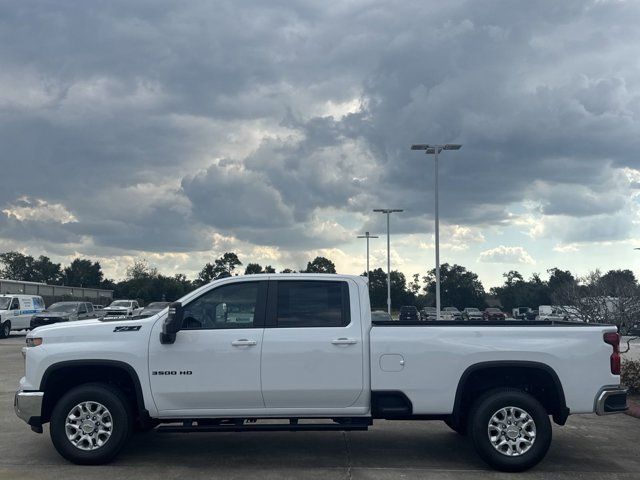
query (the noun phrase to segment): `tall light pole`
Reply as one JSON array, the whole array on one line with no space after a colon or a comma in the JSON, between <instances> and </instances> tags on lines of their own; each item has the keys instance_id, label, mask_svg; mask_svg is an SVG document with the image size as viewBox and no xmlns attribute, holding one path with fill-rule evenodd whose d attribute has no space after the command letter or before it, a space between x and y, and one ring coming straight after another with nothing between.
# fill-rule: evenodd
<instances>
[{"instance_id":1,"label":"tall light pole","mask_svg":"<svg viewBox=\"0 0 640 480\"><path fill-rule=\"evenodd\" d=\"M423 144L416 144L411 146L411 150L424 150L426 154L433 154L435 161L435 235L436 289L436 320L440 320L441 303L440 300L440 269L439 246L439 192L438 188L439 184L438 179L438 155L443 150L458 150L463 146L459 144L445 144L441 145Z\"/></svg>"},{"instance_id":2,"label":"tall light pole","mask_svg":"<svg viewBox=\"0 0 640 480\"><path fill-rule=\"evenodd\" d=\"M372 238L380 238L377 236L373 236L367 231L364 235L360 235L356 238L366 238L366 275L368 283L369 281L369 275L370 271L369 256L370 249L369 248L369 240Z\"/></svg>"},{"instance_id":3,"label":"tall light pole","mask_svg":"<svg viewBox=\"0 0 640 480\"><path fill-rule=\"evenodd\" d=\"M387 300L388 314L391 315L391 299L390 276L390 213L403 212L403 209L373 209L374 212L382 213L387 215Z\"/></svg>"}]
</instances>

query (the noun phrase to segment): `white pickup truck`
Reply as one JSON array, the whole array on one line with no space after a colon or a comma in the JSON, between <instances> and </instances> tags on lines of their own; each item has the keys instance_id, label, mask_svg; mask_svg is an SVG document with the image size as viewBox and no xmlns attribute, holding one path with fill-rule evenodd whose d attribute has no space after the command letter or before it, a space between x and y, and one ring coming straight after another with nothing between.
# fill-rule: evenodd
<instances>
[{"instance_id":1,"label":"white pickup truck","mask_svg":"<svg viewBox=\"0 0 640 480\"><path fill-rule=\"evenodd\" d=\"M522 471L541 461L550 446L552 431L550 417L560 426L574 413L606 414L626 411L626 389L620 386L619 337L614 326L560 322L377 322L372 325L367 283L363 277L341 275L295 274L287 275L251 275L221 279L197 289L158 314L145 318L104 321L100 319L38 327L27 335L26 371L15 397L15 413L40 434L48 421L52 442L62 457L79 464L100 464L115 458L133 430L156 428L158 432L313 430L365 430L377 419L400 420L442 420L459 433L470 435L479 455L491 466L502 471Z\"/></svg>"}]
</instances>

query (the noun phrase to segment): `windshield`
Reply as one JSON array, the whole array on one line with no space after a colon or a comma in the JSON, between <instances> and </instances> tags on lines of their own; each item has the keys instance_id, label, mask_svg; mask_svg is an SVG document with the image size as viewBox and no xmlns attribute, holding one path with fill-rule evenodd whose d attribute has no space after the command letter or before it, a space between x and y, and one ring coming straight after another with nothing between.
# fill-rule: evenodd
<instances>
[{"instance_id":1,"label":"windshield","mask_svg":"<svg viewBox=\"0 0 640 480\"><path fill-rule=\"evenodd\" d=\"M468 308L467 311L470 312L478 312L480 311L476 308Z\"/></svg>"},{"instance_id":2,"label":"windshield","mask_svg":"<svg viewBox=\"0 0 640 480\"><path fill-rule=\"evenodd\" d=\"M131 303L130 301L115 301L111 303L110 307L129 307Z\"/></svg>"},{"instance_id":3,"label":"windshield","mask_svg":"<svg viewBox=\"0 0 640 480\"><path fill-rule=\"evenodd\" d=\"M489 312L500 312L500 310L496 308L487 308L486 311Z\"/></svg>"},{"instance_id":4,"label":"windshield","mask_svg":"<svg viewBox=\"0 0 640 480\"><path fill-rule=\"evenodd\" d=\"M458 312L458 309L455 307L447 307L443 310L447 311Z\"/></svg>"},{"instance_id":5,"label":"windshield","mask_svg":"<svg viewBox=\"0 0 640 480\"><path fill-rule=\"evenodd\" d=\"M12 297L0 297L0 310L8 310L11 302Z\"/></svg>"},{"instance_id":6,"label":"windshield","mask_svg":"<svg viewBox=\"0 0 640 480\"><path fill-rule=\"evenodd\" d=\"M46 310L53 312L75 312L77 309L78 305L77 303L63 302L53 304Z\"/></svg>"}]
</instances>

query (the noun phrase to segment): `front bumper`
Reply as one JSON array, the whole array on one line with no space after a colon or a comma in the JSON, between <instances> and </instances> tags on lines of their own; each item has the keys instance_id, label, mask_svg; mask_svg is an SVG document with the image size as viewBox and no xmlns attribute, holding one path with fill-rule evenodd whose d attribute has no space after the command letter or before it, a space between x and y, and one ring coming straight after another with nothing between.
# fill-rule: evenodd
<instances>
[{"instance_id":1,"label":"front bumper","mask_svg":"<svg viewBox=\"0 0 640 480\"><path fill-rule=\"evenodd\" d=\"M624 387L604 387L599 393L596 398L595 407L595 411L597 415L606 415L625 412L628 408L627 403L627 397L628 389Z\"/></svg>"},{"instance_id":2,"label":"front bumper","mask_svg":"<svg viewBox=\"0 0 640 480\"><path fill-rule=\"evenodd\" d=\"M14 399L14 408L16 415L30 425L35 432L42 433L42 422L41 417L44 392L34 391L24 391L20 390L16 392Z\"/></svg>"}]
</instances>

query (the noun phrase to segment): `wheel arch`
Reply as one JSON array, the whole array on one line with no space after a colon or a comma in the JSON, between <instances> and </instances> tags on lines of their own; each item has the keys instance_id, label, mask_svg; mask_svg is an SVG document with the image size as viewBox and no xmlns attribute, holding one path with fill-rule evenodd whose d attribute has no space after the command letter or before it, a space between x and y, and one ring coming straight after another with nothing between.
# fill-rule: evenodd
<instances>
[{"instance_id":1,"label":"wheel arch","mask_svg":"<svg viewBox=\"0 0 640 480\"><path fill-rule=\"evenodd\" d=\"M47 367L40 381L40 391L44 392L42 412L42 421L45 422L49 420L53 407L59 398L70 389L85 383L103 382L114 385L122 389L129 399L134 410L138 421L143 422L149 418L149 413L145 406L141 382L135 369L129 364L123 361L94 359L96 360L73 360L57 362Z\"/></svg>"},{"instance_id":2,"label":"wheel arch","mask_svg":"<svg viewBox=\"0 0 640 480\"><path fill-rule=\"evenodd\" d=\"M471 394L481 393L497 387L514 387L519 388L537 398L553 416L554 422L560 425L565 424L570 412L567 406L563 386L555 370L547 364L531 361L488 361L474 364L468 367L461 376L457 386L452 416L460 422L466 421ZM486 384L478 385L482 380L489 380ZM527 390L533 387L533 391Z\"/></svg>"}]
</instances>

